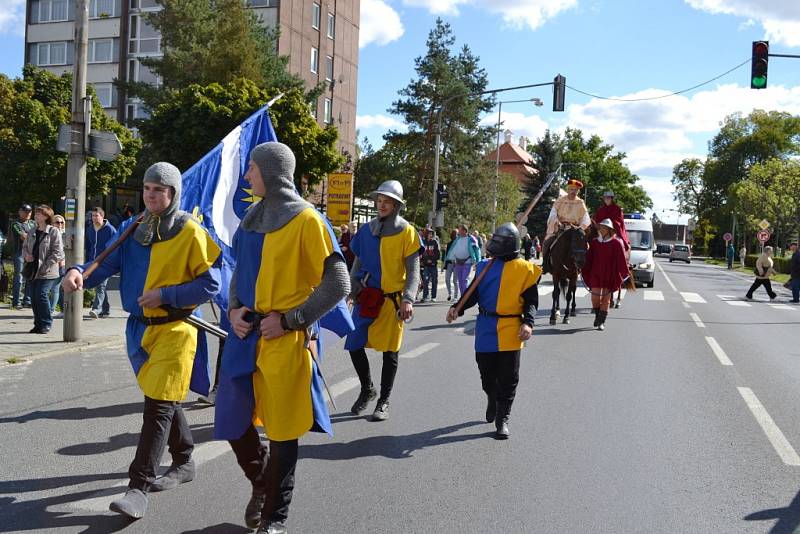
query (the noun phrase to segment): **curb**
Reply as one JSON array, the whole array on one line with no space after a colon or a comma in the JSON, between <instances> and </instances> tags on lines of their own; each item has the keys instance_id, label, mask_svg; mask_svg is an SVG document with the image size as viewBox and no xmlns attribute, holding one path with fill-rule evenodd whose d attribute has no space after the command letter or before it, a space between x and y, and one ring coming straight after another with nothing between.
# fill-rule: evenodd
<instances>
[{"instance_id":1,"label":"curb","mask_svg":"<svg viewBox=\"0 0 800 534\"><path fill-rule=\"evenodd\" d=\"M8 366L16 365L16 363L10 363L6 361L9 358L16 358L22 361L32 361L75 352L81 352L98 349L116 347L114 346L124 347L125 343L124 336L115 336L111 339L100 341L63 342L67 344L68 342L70 346L41 351L31 354L23 354L16 356L0 356L0 368Z\"/></svg>"}]
</instances>

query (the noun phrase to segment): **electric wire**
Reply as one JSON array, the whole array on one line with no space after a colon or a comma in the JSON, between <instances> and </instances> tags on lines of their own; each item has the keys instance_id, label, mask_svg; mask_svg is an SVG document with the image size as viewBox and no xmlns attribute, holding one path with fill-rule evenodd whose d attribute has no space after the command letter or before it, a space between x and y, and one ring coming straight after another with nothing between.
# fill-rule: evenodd
<instances>
[{"instance_id":1,"label":"electric wire","mask_svg":"<svg viewBox=\"0 0 800 534\"><path fill-rule=\"evenodd\" d=\"M636 102L662 99L683 94L691 91L713 82L725 76L747 64L752 58L748 57L747 59L726 71L708 80L685 89L658 96L635 98L627 98L609 97L595 94L567 85L565 86L573 91L594 98L604 100L624 102Z\"/></svg>"}]
</instances>

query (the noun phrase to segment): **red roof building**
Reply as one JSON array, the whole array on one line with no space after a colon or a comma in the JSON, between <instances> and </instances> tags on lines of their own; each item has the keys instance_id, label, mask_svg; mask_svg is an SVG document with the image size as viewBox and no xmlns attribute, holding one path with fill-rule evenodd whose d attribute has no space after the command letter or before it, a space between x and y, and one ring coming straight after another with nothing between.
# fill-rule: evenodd
<instances>
[{"instance_id":1,"label":"red roof building","mask_svg":"<svg viewBox=\"0 0 800 534\"><path fill-rule=\"evenodd\" d=\"M506 130L505 135L505 142L501 144L499 149L500 155L500 172L509 174L515 177L518 184L522 184L531 175L536 175L537 171L533 166L533 156L517 144L513 143L513 136L510 130ZM495 163L497 160L497 149L494 149L486 155L485 159L490 162Z\"/></svg>"}]
</instances>

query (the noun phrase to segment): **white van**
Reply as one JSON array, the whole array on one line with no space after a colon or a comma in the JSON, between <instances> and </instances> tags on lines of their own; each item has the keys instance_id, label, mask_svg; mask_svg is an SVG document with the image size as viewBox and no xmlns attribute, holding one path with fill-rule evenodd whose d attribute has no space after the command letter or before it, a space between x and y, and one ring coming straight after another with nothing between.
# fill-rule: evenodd
<instances>
[{"instance_id":1,"label":"white van","mask_svg":"<svg viewBox=\"0 0 800 534\"><path fill-rule=\"evenodd\" d=\"M630 241L631 249L630 261L635 281L641 283L646 287L653 287L655 274L655 262L653 253L656 248L653 232L652 222L641 214L625 214L624 224Z\"/></svg>"}]
</instances>

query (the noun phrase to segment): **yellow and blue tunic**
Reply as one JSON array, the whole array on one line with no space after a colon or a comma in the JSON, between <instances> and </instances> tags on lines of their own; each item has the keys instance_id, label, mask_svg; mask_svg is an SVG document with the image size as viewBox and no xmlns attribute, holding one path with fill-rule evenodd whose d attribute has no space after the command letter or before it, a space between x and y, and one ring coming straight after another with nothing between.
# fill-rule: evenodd
<instances>
[{"instance_id":1,"label":"yellow and blue tunic","mask_svg":"<svg viewBox=\"0 0 800 534\"><path fill-rule=\"evenodd\" d=\"M465 304L464 310L478 303L480 311L476 322L475 337L475 352L486 352L517 351L525 346L518 336L523 317L526 313L531 314L531 310L526 310L526 304L538 304L538 291L536 287L542 271L540 267L520 257L509 261L495 260L471 297ZM484 259L476 266L476 279L490 262Z\"/></svg>"},{"instance_id":2,"label":"yellow and blue tunic","mask_svg":"<svg viewBox=\"0 0 800 534\"><path fill-rule=\"evenodd\" d=\"M149 246L143 246L132 238L126 239L84 282L85 287L93 287L112 275L120 273L120 294L124 310L130 314L126 326L127 352L139 385L145 395L155 400L178 401L185 399L189 389L199 394L208 394L210 383L210 370L205 335L181 320L158 325L146 325L135 317L164 317L168 313L160 308L142 308L136 300L147 290L160 288L162 303L177 308L192 308L205 302L215 295L219 288L220 249L202 226L193 219L188 219L178 234L168 240L156 242ZM121 225L117 239L134 220L130 219ZM82 271L88 264L77 268Z\"/></svg>"},{"instance_id":3,"label":"yellow and blue tunic","mask_svg":"<svg viewBox=\"0 0 800 534\"><path fill-rule=\"evenodd\" d=\"M367 347L380 351L399 351L402 342L403 330L403 321L397 318L396 312L406 280L405 259L421 251L423 244L417 232L411 225L407 225L402 231L394 235L380 238L372 234L368 225L363 225L350 242L351 249L360 261L361 269L356 276L361 281L366 280L366 287L380 288L386 296L394 293L399 295L385 298L377 318L361 317L359 304L355 304L352 314L355 330L349 334L345 343L345 350L356 350Z\"/></svg>"},{"instance_id":4,"label":"yellow and blue tunic","mask_svg":"<svg viewBox=\"0 0 800 534\"><path fill-rule=\"evenodd\" d=\"M263 425L268 438L279 442L296 439L310 430L332 432L319 371L308 350L305 331L291 331L278 338L266 340L255 327L244 340L231 333L225 343L215 421L215 438L220 439L239 439L249 424ZM332 254L341 254L334 233L314 208L306 208L278 230L268 233L251 232L239 227L234 238L233 247L236 260L236 296L243 306L259 314L265 315L272 311L284 313L304 303L322 280L325 260Z\"/></svg>"}]
</instances>

